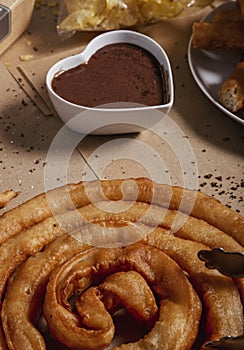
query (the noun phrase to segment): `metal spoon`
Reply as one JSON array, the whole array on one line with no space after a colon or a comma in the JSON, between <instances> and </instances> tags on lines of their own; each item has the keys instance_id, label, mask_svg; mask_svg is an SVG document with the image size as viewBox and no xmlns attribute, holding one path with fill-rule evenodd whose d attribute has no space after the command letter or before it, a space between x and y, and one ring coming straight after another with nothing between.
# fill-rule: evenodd
<instances>
[{"instance_id":1,"label":"metal spoon","mask_svg":"<svg viewBox=\"0 0 244 350\"><path fill-rule=\"evenodd\" d=\"M210 269L216 269L223 274L230 277L234 277L239 278L244 277L244 254L237 252L227 252L220 248L215 248L211 250L199 250L198 255L199 259L205 262L205 266Z\"/></svg>"},{"instance_id":2,"label":"metal spoon","mask_svg":"<svg viewBox=\"0 0 244 350\"><path fill-rule=\"evenodd\" d=\"M209 342L205 344L203 348L206 349L211 349L230 350L243 350L244 348L244 335L239 335L241 336L233 337L224 337L219 340Z\"/></svg>"}]
</instances>

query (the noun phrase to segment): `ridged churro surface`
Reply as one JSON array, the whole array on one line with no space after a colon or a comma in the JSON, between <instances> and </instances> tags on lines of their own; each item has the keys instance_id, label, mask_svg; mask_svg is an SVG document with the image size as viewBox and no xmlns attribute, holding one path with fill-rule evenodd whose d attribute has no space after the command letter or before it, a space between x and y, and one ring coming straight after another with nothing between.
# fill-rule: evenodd
<instances>
[{"instance_id":1,"label":"ridged churro surface","mask_svg":"<svg viewBox=\"0 0 244 350\"><path fill-rule=\"evenodd\" d=\"M243 251L244 218L214 199L200 192L156 183L144 178L133 179L84 182L68 185L40 195L5 213L0 218L0 263L1 322L0 335L0 349L37 350L52 349L55 343L55 349L106 349L113 340L116 329L113 318L120 309L125 309L141 327L144 335L136 341L122 344L113 349L200 349L206 341L218 339L225 336L236 336L243 333L243 312L244 288L243 279L232 279L206 267L197 255L200 250L221 247L228 251ZM40 319L45 325L45 335L42 330Z\"/></svg>"}]
</instances>

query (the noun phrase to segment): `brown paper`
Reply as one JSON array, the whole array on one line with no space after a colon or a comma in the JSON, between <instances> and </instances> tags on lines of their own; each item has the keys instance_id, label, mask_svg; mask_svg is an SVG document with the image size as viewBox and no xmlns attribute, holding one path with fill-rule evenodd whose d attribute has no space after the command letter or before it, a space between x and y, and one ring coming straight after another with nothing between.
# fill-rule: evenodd
<instances>
[{"instance_id":1,"label":"brown paper","mask_svg":"<svg viewBox=\"0 0 244 350\"><path fill-rule=\"evenodd\" d=\"M59 60L68 56L73 55L80 52L84 49L84 45L80 47L74 48L66 50L64 52L48 56L48 57L37 60L31 60L22 64L18 65L18 70L22 76L25 81L25 86L29 86L33 92L29 95L32 100L34 100L45 115L55 114L56 113L50 100L47 92L45 80L46 79L46 75L50 67ZM39 98L37 103L36 99L36 94ZM38 71L36 70L38 66Z\"/></svg>"},{"instance_id":2,"label":"brown paper","mask_svg":"<svg viewBox=\"0 0 244 350\"><path fill-rule=\"evenodd\" d=\"M6 207L0 210L0 214L9 209L46 190L45 184L48 180L45 174L49 165L51 172L55 165L48 164L47 157L51 144L64 124L57 118L52 116L45 116L31 101L6 68L0 61L0 68L2 81L0 85L0 94L2 97L0 100L0 193L10 189L21 193L16 198L12 199ZM55 179L55 186L60 186L65 179L66 174L68 182L78 182L85 176L89 179L94 179L95 176L75 146L73 152L67 165L67 174L60 171Z\"/></svg>"},{"instance_id":3,"label":"brown paper","mask_svg":"<svg viewBox=\"0 0 244 350\"><path fill-rule=\"evenodd\" d=\"M53 114L51 110L48 105L43 99L32 84L21 70L19 67L14 67L10 69L9 70L13 76L20 86L22 88L32 101L40 110L44 115L49 115Z\"/></svg>"}]
</instances>

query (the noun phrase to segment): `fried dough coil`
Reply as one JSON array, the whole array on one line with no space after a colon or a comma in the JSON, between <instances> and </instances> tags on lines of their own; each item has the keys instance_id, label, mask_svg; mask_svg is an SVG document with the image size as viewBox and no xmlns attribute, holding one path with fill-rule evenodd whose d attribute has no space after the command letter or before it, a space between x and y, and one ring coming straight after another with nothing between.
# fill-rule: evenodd
<instances>
[{"instance_id":1,"label":"fried dough coil","mask_svg":"<svg viewBox=\"0 0 244 350\"><path fill-rule=\"evenodd\" d=\"M244 219L239 215L215 200L199 192L154 183L148 179L137 179L85 182L56 189L36 197L0 216L0 257L0 292L3 303L1 316L3 331L0 323L0 349L42 350L46 347L45 340L36 327L36 320L39 315L47 281L54 268L92 246L112 247L110 251L120 251L126 249L121 247L141 240L144 246L148 249L152 246L168 255L172 259L187 273L189 279L200 298L207 318L205 326L205 339L215 340L222 336L233 336L243 333L243 319L241 298L244 302L244 279L230 279L212 270L208 270L197 257L198 250L219 247L226 250L243 252ZM153 341L157 343L159 328L162 320L159 316L150 332ZM135 347L134 343L121 345L120 349L141 349L143 338ZM114 309L122 303L113 295ZM101 292L99 285L95 290ZM164 312L166 318L171 316Z\"/></svg>"},{"instance_id":2,"label":"fried dough coil","mask_svg":"<svg viewBox=\"0 0 244 350\"><path fill-rule=\"evenodd\" d=\"M50 216L81 207L92 202L95 203L102 200L107 199L111 201L124 200L135 200L139 202L144 202L182 211L195 217L206 221L224 231L243 245L244 245L244 237L242 233L244 229L243 219L237 214L213 198L206 195L200 192L184 189L179 187L153 183L150 179L138 178L138 179L120 180L111 180L84 182L69 185L52 190L46 194L39 195L2 215L0 218L0 224L1 230L0 243L6 239L22 230L39 222Z\"/></svg>"},{"instance_id":3,"label":"fried dough coil","mask_svg":"<svg viewBox=\"0 0 244 350\"><path fill-rule=\"evenodd\" d=\"M80 212L85 221L96 223L104 221L107 222L121 221L126 222L139 222L149 226L143 228L144 235L148 234L157 226L171 230L177 238L178 237L192 241L193 240L203 244L211 248L220 247L228 251L238 251L244 253L244 249L242 245L237 242L231 237L224 232L211 225L206 222L187 215L174 210L169 210L165 208L152 205L149 208L147 203L133 203L128 209L128 202L125 203L121 202L120 205L121 212L118 214L100 209L89 205L80 209ZM242 300L244 302L244 278L234 279L239 288ZM100 203L100 208L104 206Z\"/></svg>"},{"instance_id":4,"label":"fried dough coil","mask_svg":"<svg viewBox=\"0 0 244 350\"><path fill-rule=\"evenodd\" d=\"M112 318L110 315L124 307L144 328L149 329L153 326L156 320L158 312L158 309L154 295L145 280L140 274L133 270L114 273L108 276L103 283L98 286L89 288L82 293L74 302L77 312L82 321L82 324L87 328L96 330L105 328L107 324L111 324L110 328L114 328ZM70 307L69 302L65 303L66 307ZM130 298L128 298L128 289L130 292Z\"/></svg>"},{"instance_id":5,"label":"fried dough coil","mask_svg":"<svg viewBox=\"0 0 244 350\"><path fill-rule=\"evenodd\" d=\"M127 205L121 202L121 212L119 216L109 212L102 211L92 205L85 206L80 209L78 219L75 211L70 211L63 214L57 220L52 217L48 218L40 223L12 237L0 246L0 264L6 267L0 271L0 293L1 299L3 294L7 280L16 267L29 256L42 249L45 244L47 244L57 237L64 234L66 228L72 231L87 222L92 222L92 223L119 219L125 222L129 222L142 220L145 224L149 224L154 226L161 225L165 228L174 229L176 236L188 239L194 239L213 248L221 245L224 249L229 250L244 252L243 247L233 239L221 231L203 221L199 227L199 220L180 213L155 206L150 206L149 217L147 213L148 207L147 203L136 203L130 206L130 210L126 211ZM243 297L244 295L244 281L241 279L239 283L242 285ZM58 224L62 220L62 227ZM67 222L67 227L64 226Z\"/></svg>"},{"instance_id":6,"label":"fried dough coil","mask_svg":"<svg viewBox=\"0 0 244 350\"><path fill-rule=\"evenodd\" d=\"M72 231L81 226L84 225L85 222L82 216L78 217L81 220L77 220L77 217L74 212L70 211L62 214L61 218L57 217L50 217L33 226L30 227L4 241L0 247L0 265L5 267L4 269L0 269L0 304L1 306L1 301L8 279L21 262L25 261L29 256L34 254L42 249L46 245L56 238L65 234L68 229ZM60 225L61 221L64 223Z\"/></svg>"},{"instance_id":7,"label":"fried dough coil","mask_svg":"<svg viewBox=\"0 0 244 350\"><path fill-rule=\"evenodd\" d=\"M224 334L230 333L236 336L243 333L243 313L241 301L237 290L231 280L231 279L222 275L216 271L206 269L197 258L197 252L207 247L199 243L178 238L171 235L167 230L157 229L145 239L146 243L161 249L177 262L185 271L189 273L191 281L201 297L205 305L207 312L207 332L209 335L209 339L218 339L224 336ZM218 299L216 301L216 295L218 295ZM225 314L226 318L223 318L223 314Z\"/></svg>"},{"instance_id":8,"label":"fried dough coil","mask_svg":"<svg viewBox=\"0 0 244 350\"><path fill-rule=\"evenodd\" d=\"M37 253L28 259L11 278L9 282L9 287L3 303L2 314L2 321L5 335L9 349L36 349L45 349L45 342L43 338L33 325L37 320L40 310L46 283L51 272L57 265L72 257L79 252L87 248L84 244L80 243L74 238L69 235L65 235L58 238L47 246L47 248L42 252ZM16 293L20 294L22 298L16 298Z\"/></svg>"},{"instance_id":9,"label":"fried dough coil","mask_svg":"<svg viewBox=\"0 0 244 350\"><path fill-rule=\"evenodd\" d=\"M65 308L68 297L75 293L77 283L80 294L87 285L88 280L91 285L97 279L115 271L135 270L143 276L160 299L160 312L159 319L156 323L157 333L159 338L156 345L154 336L149 332L143 339L139 340L140 349L148 349L153 347L159 350L164 343L164 349L170 349L175 350L183 348L188 348L192 345L198 331L198 324L201 313L201 309L198 298L181 269L166 255L159 250L143 245L137 244L126 248L108 249L93 249L76 256L58 269L54 271L48 284L44 305L44 313L50 328L55 336L68 347L81 350L104 349L108 346L111 340L106 338L107 333L113 332L113 326L98 330L92 325L88 328L82 326L83 319L77 319L77 315L72 312L70 307ZM130 308L131 297L129 293L127 302ZM138 346L137 342L132 345L135 350ZM180 333L182 339L178 338ZM97 312L94 308L93 313Z\"/></svg>"}]
</instances>

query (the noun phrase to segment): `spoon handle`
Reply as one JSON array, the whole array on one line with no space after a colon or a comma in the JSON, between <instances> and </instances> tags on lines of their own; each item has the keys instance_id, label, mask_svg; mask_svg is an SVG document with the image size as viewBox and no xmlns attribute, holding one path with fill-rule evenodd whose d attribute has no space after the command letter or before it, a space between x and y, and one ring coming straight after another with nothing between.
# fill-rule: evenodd
<instances>
[{"instance_id":1,"label":"spoon handle","mask_svg":"<svg viewBox=\"0 0 244 350\"><path fill-rule=\"evenodd\" d=\"M205 262L205 266L210 269L216 269L223 274L230 277L240 278L244 277L244 254L237 252L226 252L221 248L215 248L211 250L200 250L198 253L198 258Z\"/></svg>"},{"instance_id":2,"label":"spoon handle","mask_svg":"<svg viewBox=\"0 0 244 350\"><path fill-rule=\"evenodd\" d=\"M219 340L211 341L205 344L204 345L203 349L209 349L234 350L243 350L244 348L244 335L239 335L241 336L231 337L224 337Z\"/></svg>"}]
</instances>

